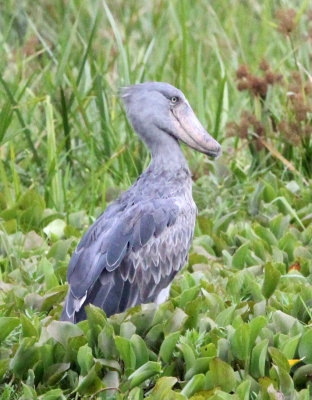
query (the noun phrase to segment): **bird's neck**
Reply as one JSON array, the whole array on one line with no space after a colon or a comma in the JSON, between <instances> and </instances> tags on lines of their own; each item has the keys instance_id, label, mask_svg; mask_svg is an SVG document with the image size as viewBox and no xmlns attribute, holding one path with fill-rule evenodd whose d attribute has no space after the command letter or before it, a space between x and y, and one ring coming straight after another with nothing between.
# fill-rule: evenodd
<instances>
[{"instance_id":1,"label":"bird's neck","mask_svg":"<svg viewBox=\"0 0 312 400\"><path fill-rule=\"evenodd\" d=\"M152 157L150 167L154 169L163 171L165 170L174 172L179 170L184 169L189 172L188 164L178 141L174 138L168 135L163 135L162 139L155 143L154 141L152 148L150 148Z\"/></svg>"}]
</instances>

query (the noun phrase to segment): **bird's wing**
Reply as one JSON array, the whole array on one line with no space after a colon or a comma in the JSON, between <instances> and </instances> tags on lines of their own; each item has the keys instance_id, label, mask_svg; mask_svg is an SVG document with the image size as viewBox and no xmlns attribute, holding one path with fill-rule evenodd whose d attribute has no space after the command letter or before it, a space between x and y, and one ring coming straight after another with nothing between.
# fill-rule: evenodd
<instances>
[{"instance_id":1,"label":"bird's wing","mask_svg":"<svg viewBox=\"0 0 312 400\"><path fill-rule=\"evenodd\" d=\"M110 280L115 279L120 275L121 281L131 282L131 266L142 274L147 268L146 262L150 264L152 272L154 264L155 281L159 282L162 273L158 267L156 258L162 257L165 265L167 253L165 249L166 243L161 242L159 246L155 246L155 242L164 232L174 226L180 209L172 199L158 199L138 203L123 210L120 206L103 213L84 235L70 261L68 270L69 294L66 305L67 315L79 311L83 304L90 302L97 303L91 299L97 294L93 292L90 298L91 291L101 283L101 288L115 286ZM119 274L110 274L119 268ZM157 257L153 259L152 253L158 253ZM142 268L137 268L141 261ZM146 261L143 268L142 259Z\"/></svg>"}]
</instances>

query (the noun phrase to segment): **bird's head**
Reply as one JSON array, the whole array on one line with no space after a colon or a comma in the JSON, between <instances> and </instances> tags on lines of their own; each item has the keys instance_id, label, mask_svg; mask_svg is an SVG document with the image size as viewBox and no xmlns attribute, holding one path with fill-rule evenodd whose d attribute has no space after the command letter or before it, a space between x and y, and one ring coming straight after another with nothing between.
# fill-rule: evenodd
<instances>
[{"instance_id":1,"label":"bird's head","mask_svg":"<svg viewBox=\"0 0 312 400\"><path fill-rule=\"evenodd\" d=\"M125 105L127 115L134 129L143 139L150 148L159 135L169 135L191 147L196 150L213 157L218 157L221 153L221 146L204 128L196 116L184 95L181 91L168 83L158 82L145 82L147 83L138 84L127 87L121 89L121 97Z\"/></svg>"}]
</instances>

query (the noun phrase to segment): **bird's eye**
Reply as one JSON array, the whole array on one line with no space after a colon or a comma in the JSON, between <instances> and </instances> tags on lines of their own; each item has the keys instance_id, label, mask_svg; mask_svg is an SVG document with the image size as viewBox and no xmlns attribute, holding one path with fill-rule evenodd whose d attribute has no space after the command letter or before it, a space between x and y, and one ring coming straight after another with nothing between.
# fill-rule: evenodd
<instances>
[{"instance_id":1,"label":"bird's eye","mask_svg":"<svg viewBox=\"0 0 312 400\"><path fill-rule=\"evenodd\" d=\"M178 102L178 97L174 96L172 97L171 97L170 101L172 101L170 102L174 104Z\"/></svg>"}]
</instances>

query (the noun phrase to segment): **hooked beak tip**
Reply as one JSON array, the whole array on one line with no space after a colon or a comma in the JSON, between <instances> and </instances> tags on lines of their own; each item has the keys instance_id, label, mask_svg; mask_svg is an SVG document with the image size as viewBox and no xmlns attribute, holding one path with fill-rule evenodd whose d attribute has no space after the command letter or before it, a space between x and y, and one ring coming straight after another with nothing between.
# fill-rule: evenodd
<instances>
[{"instance_id":1,"label":"hooked beak tip","mask_svg":"<svg viewBox=\"0 0 312 400\"><path fill-rule=\"evenodd\" d=\"M222 148L220 144L218 142L216 146L214 147L216 148L210 149L207 153L208 155L216 159L220 158L222 154Z\"/></svg>"}]
</instances>

